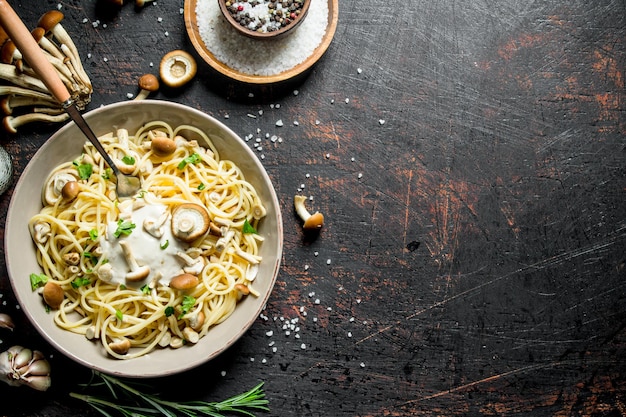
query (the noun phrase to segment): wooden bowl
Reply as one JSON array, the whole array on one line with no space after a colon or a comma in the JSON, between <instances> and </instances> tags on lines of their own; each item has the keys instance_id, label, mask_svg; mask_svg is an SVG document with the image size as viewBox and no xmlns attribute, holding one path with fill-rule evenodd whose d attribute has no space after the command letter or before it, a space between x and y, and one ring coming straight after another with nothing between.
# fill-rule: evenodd
<instances>
[{"instance_id":1,"label":"wooden bowl","mask_svg":"<svg viewBox=\"0 0 626 417\"><path fill-rule=\"evenodd\" d=\"M255 75L235 69L218 59L210 49L211 45L207 46L201 36L200 27L196 10L199 0L185 0L184 7L184 18L187 32L191 42L199 56L212 68L226 77L245 84L262 85L276 84L290 80L308 71L324 54L333 40L338 24L338 0L327 0L328 14L328 23L324 34L319 45L308 58L299 64L279 73L270 75ZM233 36L238 36L233 26ZM231 29L230 25L225 23L225 28ZM254 42L252 38L243 38Z\"/></svg>"},{"instance_id":2,"label":"wooden bowl","mask_svg":"<svg viewBox=\"0 0 626 417\"><path fill-rule=\"evenodd\" d=\"M299 14L294 17L284 17L284 26L281 26L279 29L270 31L258 30L254 30L244 25L237 21L231 12L231 4L238 2L235 0L218 0L221 12L229 23L236 29L236 31L246 36L256 39L277 39L285 36L293 32L294 29L299 26L306 16L312 0L302 0L302 5L299 10ZM250 6L251 2L244 2ZM281 0L277 0L277 2L281 2Z\"/></svg>"}]
</instances>

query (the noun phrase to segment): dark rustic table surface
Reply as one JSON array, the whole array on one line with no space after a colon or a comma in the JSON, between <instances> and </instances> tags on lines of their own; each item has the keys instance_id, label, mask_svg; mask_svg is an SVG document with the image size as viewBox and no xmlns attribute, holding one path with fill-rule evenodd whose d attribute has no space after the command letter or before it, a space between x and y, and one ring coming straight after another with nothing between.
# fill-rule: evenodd
<instances>
[{"instance_id":1,"label":"dark rustic table surface","mask_svg":"<svg viewBox=\"0 0 626 417\"><path fill-rule=\"evenodd\" d=\"M151 98L187 104L223 121L242 137L259 132L279 135L284 141L263 143L263 163L277 190L284 218L284 251L278 281L263 314L235 345L213 361L185 373L143 382L172 399L221 400L262 382L271 408L270 416L394 416L441 415L626 416L626 1L415 1L340 0L337 33L327 52L305 77L280 85L257 87L224 80L201 61L196 78L183 89L162 89ZM182 0L160 0L139 10L131 4L118 8L96 0L11 1L30 28L46 10L59 8L65 15L64 26L76 41L95 89L89 109L129 99L141 74L155 72L163 53L176 48L194 52L185 29ZM89 380L90 372L57 352L30 325L13 296L2 255L0 274L0 312L11 314L18 324L14 333L0 329L0 351L16 343L43 351L52 363L53 386L45 393L0 384L0 416L90 416L96 413L68 395ZM0 134L1 145L12 155L16 178L40 145L61 126L40 124L22 127L16 135ZM316 240L305 239L291 203L301 186L328 221ZM0 197L2 230L13 188ZM284 333L281 320L299 319L297 332Z\"/></svg>"}]
</instances>

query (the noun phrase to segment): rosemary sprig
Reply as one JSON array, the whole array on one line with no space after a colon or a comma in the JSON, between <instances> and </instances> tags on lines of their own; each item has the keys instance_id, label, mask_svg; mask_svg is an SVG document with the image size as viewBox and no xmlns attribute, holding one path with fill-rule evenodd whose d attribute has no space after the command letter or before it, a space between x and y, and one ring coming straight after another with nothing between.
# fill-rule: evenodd
<instances>
[{"instance_id":1,"label":"rosemary sprig","mask_svg":"<svg viewBox=\"0 0 626 417\"><path fill-rule=\"evenodd\" d=\"M111 398L100 397L72 392L70 396L85 402L104 416L111 417L118 414L110 414L116 412L125 417L138 417L165 416L169 417L186 416L192 417L196 416L225 417L225 413L233 413L249 417L254 417L253 411L269 411L268 402L262 389L262 382L248 391L219 402L192 401L178 402L165 400L154 394L146 393L115 377L94 370L94 376L99 377L102 381L96 384L92 383L87 385L105 385L109 390Z\"/></svg>"}]
</instances>

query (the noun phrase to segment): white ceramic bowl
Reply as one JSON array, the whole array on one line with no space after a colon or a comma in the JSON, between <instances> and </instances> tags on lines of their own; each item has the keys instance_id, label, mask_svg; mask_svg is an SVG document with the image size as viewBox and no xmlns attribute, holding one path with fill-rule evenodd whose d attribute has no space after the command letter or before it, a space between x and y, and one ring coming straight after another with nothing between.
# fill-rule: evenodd
<instances>
[{"instance_id":1,"label":"white ceramic bowl","mask_svg":"<svg viewBox=\"0 0 626 417\"><path fill-rule=\"evenodd\" d=\"M85 138L73 123L66 124L40 148L29 163L16 184L7 215L5 233L5 256L10 280L18 301L35 328L59 351L85 366L110 374L128 377L158 377L185 371L211 360L229 347L247 331L259 315L272 291L278 273L282 252L283 238L282 219L275 191L263 166L244 141L222 123L204 113L186 106L164 101L147 100L123 102L102 107L85 114L85 118L98 136L121 127L133 132L144 123L153 120L163 120L173 125L190 124L200 128L209 134L222 159L232 160L241 168L247 180L257 189L268 212L257 231L265 237L260 249L262 260L254 287L261 293L259 297L248 296L240 302L232 315L223 323L213 327L196 345L175 349L158 349L137 359L119 360L106 355L98 343L88 341L85 337L62 330L53 323L53 315L45 311L40 295L30 289L30 273L42 271L36 260L34 245L27 226L29 219L41 209L41 188L53 167L80 156Z\"/></svg>"}]
</instances>

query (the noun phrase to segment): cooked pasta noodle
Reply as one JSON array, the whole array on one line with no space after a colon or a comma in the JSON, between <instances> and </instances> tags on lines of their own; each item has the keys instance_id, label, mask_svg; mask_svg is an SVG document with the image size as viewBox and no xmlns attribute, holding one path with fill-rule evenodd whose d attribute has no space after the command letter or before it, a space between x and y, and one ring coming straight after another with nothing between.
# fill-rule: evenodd
<instances>
[{"instance_id":1,"label":"cooked pasta noodle","mask_svg":"<svg viewBox=\"0 0 626 417\"><path fill-rule=\"evenodd\" d=\"M160 120L143 125L133 136L122 128L99 138L105 148L120 167L140 177L143 189L134 198L121 202L116 199L114 178L110 178L111 171L91 144L85 143L81 157L56 167L42 190L43 208L28 224L37 248L37 259L43 274L32 275L34 288L39 285L45 298L45 286L58 285L64 290L64 299L54 314L54 322L63 329L100 341L108 354L119 359L135 358L161 347L176 347L197 342L214 326L229 317L242 297L248 294L258 295L252 284L260 261L259 248L264 238L255 231L266 212L257 192L234 162L221 159L207 134L190 125L172 126ZM211 223L199 238L188 241L175 234L175 211L190 203L205 210ZM173 275L184 273L197 277L197 282L189 288L178 288L172 284ZM176 145L169 156L157 151L152 144L161 137L173 140ZM148 268L150 272L139 279L130 278L134 269ZM77 195L71 195L67 185L71 182L79 185Z\"/></svg>"}]
</instances>

